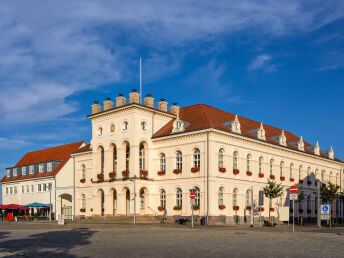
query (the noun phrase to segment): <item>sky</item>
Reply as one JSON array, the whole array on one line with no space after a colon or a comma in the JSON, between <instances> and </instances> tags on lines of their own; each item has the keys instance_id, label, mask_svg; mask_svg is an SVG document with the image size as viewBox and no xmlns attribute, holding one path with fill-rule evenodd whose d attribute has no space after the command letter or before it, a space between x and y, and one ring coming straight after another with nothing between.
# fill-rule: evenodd
<instances>
[{"instance_id":1,"label":"sky","mask_svg":"<svg viewBox=\"0 0 344 258\"><path fill-rule=\"evenodd\" d=\"M91 105L95 100L102 101L107 97L115 98L121 91L126 95L134 88L139 88L139 58L142 57L143 94L151 93L155 99L165 98L169 103L176 102L181 106L203 103L258 121L291 131L312 144L318 140L322 150L328 149L332 146L337 157L344 160L344 143L342 132L344 125L342 100L344 95L344 1L265 0L255 1L177 1L99 1L46 1L0 1L0 176L5 175L5 168L14 165L26 152L81 140L89 142L91 134L90 120L86 117L91 111Z\"/></svg>"}]
</instances>

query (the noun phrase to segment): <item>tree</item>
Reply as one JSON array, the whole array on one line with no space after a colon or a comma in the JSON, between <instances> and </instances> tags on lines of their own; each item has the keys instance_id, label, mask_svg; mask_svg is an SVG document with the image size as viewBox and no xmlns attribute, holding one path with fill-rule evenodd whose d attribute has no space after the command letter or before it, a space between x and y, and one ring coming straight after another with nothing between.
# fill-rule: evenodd
<instances>
[{"instance_id":1,"label":"tree","mask_svg":"<svg viewBox=\"0 0 344 258\"><path fill-rule=\"evenodd\" d=\"M283 186L280 184L278 184L274 181L270 181L268 178L267 186L263 188L264 193L265 197L269 198L269 221L271 220L271 216L270 215L272 203L272 199L280 197L283 195Z\"/></svg>"},{"instance_id":2,"label":"tree","mask_svg":"<svg viewBox=\"0 0 344 258\"><path fill-rule=\"evenodd\" d=\"M300 206L302 202L303 202L305 198L302 187L299 187L298 190L298 197L296 201L296 204L297 202L299 207L298 216L298 220L300 223Z\"/></svg>"},{"instance_id":3,"label":"tree","mask_svg":"<svg viewBox=\"0 0 344 258\"><path fill-rule=\"evenodd\" d=\"M331 217L330 224L332 223L333 215L333 202L340 196L339 189L340 187L337 185L333 184L330 182L328 182L328 186L325 184L323 184L320 190L320 194L322 199L326 202L328 202L330 203L331 211Z\"/></svg>"}]
</instances>

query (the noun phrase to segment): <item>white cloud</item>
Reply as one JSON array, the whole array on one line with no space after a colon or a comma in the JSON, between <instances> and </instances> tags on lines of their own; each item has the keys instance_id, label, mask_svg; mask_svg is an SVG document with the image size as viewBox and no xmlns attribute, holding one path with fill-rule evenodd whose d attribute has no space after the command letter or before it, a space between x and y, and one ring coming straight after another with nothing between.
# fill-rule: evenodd
<instances>
[{"instance_id":1,"label":"white cloud","mask_svg":"<svg viewBox=\"0 0 344 258\"><path fill-rule=\"evenodd\" d=\"M248 65L247 69L250 71L251 71L263 68L270 59L271 61L271 56L264 54L262 55L260 55L253 59L249 65Z\"/></svg>"},{"instance_id":2,"label":"white cloud","mask_svg":"<svg viewBox=\"0 0 344 258\"><path fill-rule=\"evenodd\" d=\"M12 139L8 138L0 137L0 149L8 149L6 150L14 149L18 149L32 145L33 145L33 143L29 141L18 139Z\"/></svg>"}]
</instances>

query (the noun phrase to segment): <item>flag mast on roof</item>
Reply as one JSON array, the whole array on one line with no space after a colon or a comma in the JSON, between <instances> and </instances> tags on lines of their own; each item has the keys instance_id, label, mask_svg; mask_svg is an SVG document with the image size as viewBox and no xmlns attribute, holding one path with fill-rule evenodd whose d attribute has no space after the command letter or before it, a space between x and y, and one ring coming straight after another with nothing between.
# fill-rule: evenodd
<instances>
[{"instance_id":1,"label":"flag mast on roof","mask_svg":"<svg viewBox=\"0 0 344 258\"><path fill-rule=\"evenodd\" d=\"M142 102L142 75L141 60L141 56L140 59L140 101L139 99L140 104L144 104Z\"/></svg>"}]
</instances>

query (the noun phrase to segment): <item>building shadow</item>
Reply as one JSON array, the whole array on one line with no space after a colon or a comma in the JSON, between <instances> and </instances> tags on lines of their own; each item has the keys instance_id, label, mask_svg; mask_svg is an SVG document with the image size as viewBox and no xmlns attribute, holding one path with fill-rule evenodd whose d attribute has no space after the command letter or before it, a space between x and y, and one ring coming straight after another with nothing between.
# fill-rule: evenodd
<instances>
[{"instance_id":1,"label":"building shadow","mask_svg":"<svg viewBox=\"0 0 344 258\"><path fill-rule=\"evenodd\" d=\"M23 238L13 238L9 240L0 242L0 253L5 253L7 257L16 257L20 256L29 257L47 257L51 256L60 257L76 257L68 252L75 247L85 246L90 244L90 239L96 231L91 230L87 228L80 228L78 229L53 231L30 235L30 236ZM6 238L6 232L0 232L0 239Z\"/></svg>"}]
</instances>

